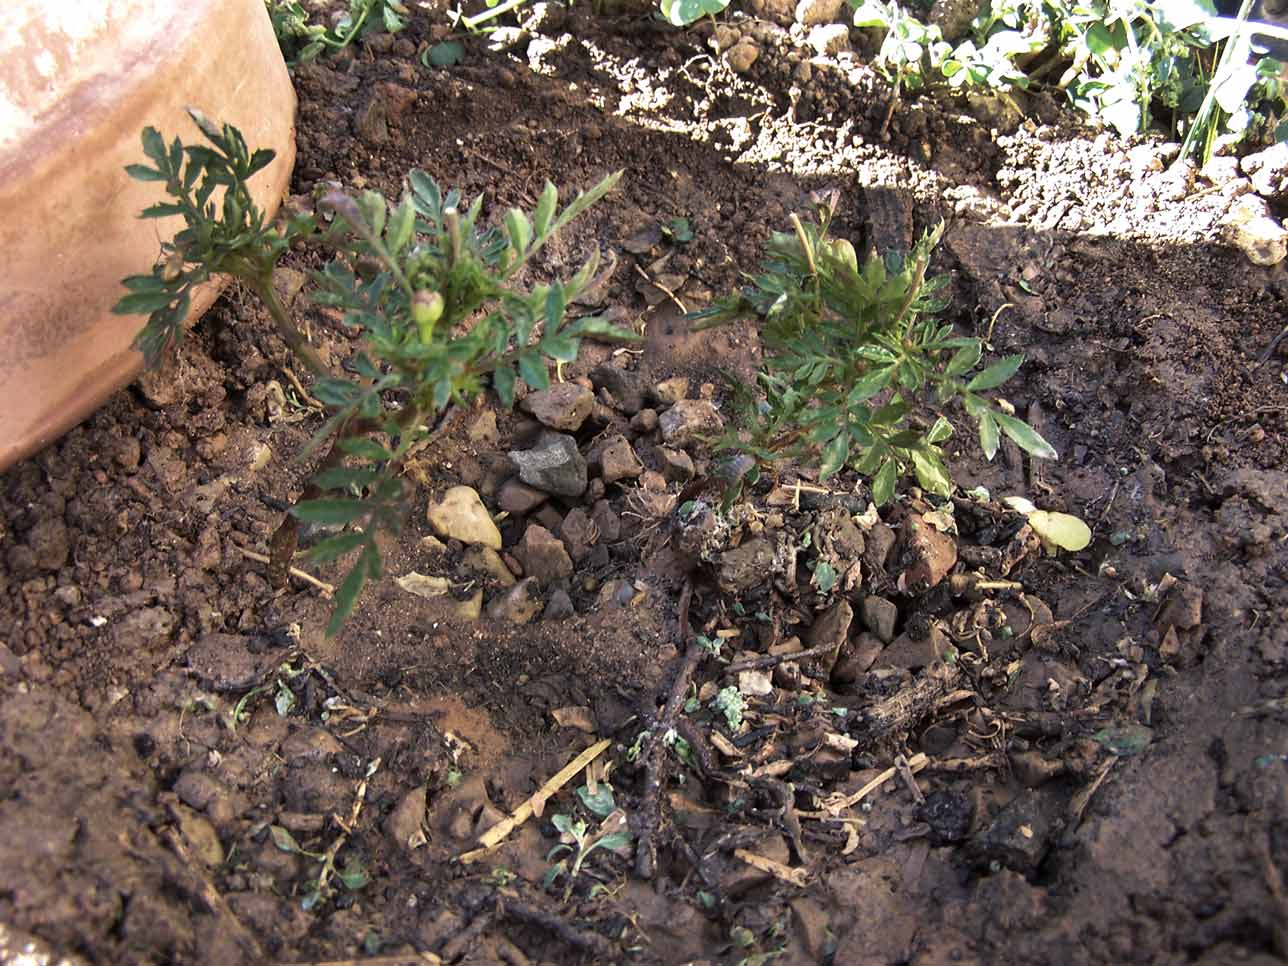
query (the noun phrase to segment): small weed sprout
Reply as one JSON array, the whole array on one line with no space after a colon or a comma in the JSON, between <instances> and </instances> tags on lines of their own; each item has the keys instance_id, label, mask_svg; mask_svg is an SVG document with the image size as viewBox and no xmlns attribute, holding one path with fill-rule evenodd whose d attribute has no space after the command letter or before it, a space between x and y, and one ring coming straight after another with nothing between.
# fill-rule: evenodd
<instances>
[{"instance_id":1,"label":"small weed sprout","mask_svg":"<svg viewBox=\"0 0 1288 966\"><path fill-rule=\"evenodd\" d=\"M143 150L153 165L133 164L126 169L137 180L160 182L173 200L150 206L141 217L182 216L187 224L163 250L151 274L125 278L127 293L113 311L150 316L135 342L150 366L182 335L193 287L220 273L235 277L261 300L287 345L317 376L312 390L329 414L301 456L331 441L313 481L271 541L270 583L282 587L298 542L296 519L321 527L345 528L310 549L314 562L354 559L338 590L328 634L336 633L352 609L365 581L383 575L377 531L398 532L405 514L402 463L447 405L468 401L490 384L504 405L512 405L519 380L538 390L549 386L548 366L575 360L583 337L637 338L598 317L568 318L568 305L591 282L599 260L596 249L570 280L520 286L517 274L554 235L614 187L622 172L613 173L560 209L557 189L547 181L532 212L509 208L501 228L481 225L482 196L468 203L455 191L446 192L425 172L413 171L397 205L371 190L354 197L334 188L317 203L329 227L310 214L271 225L251 197L246 181L272 161L271 150L250 151L237 128L216 125L194 110L191 115L210 145L184 145L177 137L169 146L154 128L142 132ZM314 278L314 302L340 310L344 326L361 340L342 377L328 370L295 324L272 284L273 268L292 244L317 237L336 255Z\"/></svg>"},{"instance_id":2,"label":"small weed sprout","mask_svg":"<svg viewBox=\"0 0 1288 966\"><path fill-rule=\"evenodd\" d=\"M745 707L745 698L736 686L729 686L720 690L712 700L710 705L711 709L724 716L726 725L731 732L736 732L742 726Z\"/></svg>"},{"instance_id":3,"label":"small weed sprout","mask_svg":"<svg viewBox=\"0 0 1288 966\"><path fill-rule=\"evenodd\" d=\"M585 821L565 814L555 814L551 820L561 837L561 842L552 848L547 856L547 861L552 863L545 875L543 885L548 888L562 875L567 880L563 899L567 901L588 857L597 849L617 850L629 846L632 838L631 833L625 830L608 832L602 827L596 832L592 832Z\"/></svg>"},{"instance_id":4,"label":"small weed sprout","mask_svg":"<svg viewBox=\"0 0 1288 966\"><path fill-rule=\"evenodd\" d=\"M405 28L409 14L406 4L397 0L351 0L348 11L337 19L333 27L329 28L311 22L309 14L298 0L265 0L274 31L286 62L291 65L311 62L326 50L337 51L370 34L381 31L394 34Z\"/></svg>"},{"instance_id":5,"label":"small weed sprout","mask_svg":"<svg viewBox=\"0 0 1288 966\"><path fill-rule=\"evenodd\" d=\"M1055 458L1055 450L1033 429L985 394L1006 382L1024 361L1021 355L1010 355L976 373L984 349L981 338L957 336L936 317L945 306L945 277L927 278L931 253L942 232L942 225L922 238L907 257L872 255L860 269L852 243L827 236L838 198L835 192L816 199L815 222L792 216L793 232L773 233L766 262L747 288L692 316L698 329L750 316L762 320L764 361L758 375L762 398L740 383L731 381L739 423L716 441L715 448L749 454L758 466L733 484L736 489L759 478L761 470L788 459L817 460L822 481L847 467L871 479L873 499L879 506L893 498L898 478L911 469L923 490L947 498L953 484L943 460L942 445L954 431L941 409L957 400L976 423L985 457L994 457L1003 433L1035 457ZM930 427L918 432L913 420Z\"/></svg>"}]
</instances>

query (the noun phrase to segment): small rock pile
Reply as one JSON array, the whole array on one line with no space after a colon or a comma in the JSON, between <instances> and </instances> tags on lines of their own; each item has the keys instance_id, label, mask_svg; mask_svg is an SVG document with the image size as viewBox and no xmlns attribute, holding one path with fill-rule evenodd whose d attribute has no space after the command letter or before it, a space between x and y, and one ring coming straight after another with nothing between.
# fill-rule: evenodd
<instances>
[{"instance_id":1,"label":"small rock pile","mask_svg":"<svg viewBox=\"0 0 1288 966\"><path fill-rule=\"evenodd\" d=\"M698 475L703 465L688 450L722 431L724 422L712 400L713 386L702 386L698 398L690 398L690 381L682 376L652 384L643 374L611 364L594 367L588 377L525 393L519 401L521 416L514 434L521 443L507 453L512 474L496 488L494 497L500 528L476 488L456 485L431 501L426 516L434 535L424 542L433 576L412 572L397 581L403 589L426 598L432 620L474 620L482 616L522 624L538 618L559 619L575 614L574 595L593 593L616 595L621 581L610 581L601 588L592 574L611 565L610 547L631 534L613 503L628 490L640 490L661 500ZM495 414L486 412L490 425L478 435L495 438Z\"/></svg>"}]
</instances>

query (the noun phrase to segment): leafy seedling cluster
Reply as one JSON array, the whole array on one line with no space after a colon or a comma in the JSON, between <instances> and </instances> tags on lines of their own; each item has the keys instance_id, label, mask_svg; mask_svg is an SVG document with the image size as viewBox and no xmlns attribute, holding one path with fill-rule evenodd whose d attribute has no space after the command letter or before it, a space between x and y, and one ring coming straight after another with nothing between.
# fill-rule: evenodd
<instances>
[{"instance_id":1,"label":"leafy seedling cluster","mask_svg":"<svg viewBox=\"0 0 1288 966\"><path fill-rule=\"evenodd\" d=\"M377 32L397 33L406 27L409 14L408 6L399 0L350 0L349 9L329 27L312 22L309 14L298 0L265 0L274 31L286 62L291 65L311 62L325 52L342 50L357 40Z\"/></svg>"},{"instance_id":2,"label":"leafy seedling cluster","mask_svg":"<svg viewBox=\"0 0 1288 966\"><path fill-rule=\"evenodd\" d=\"M548 888L561 878L565 880L564 902L569 899L589 857L598 849L614 852L628 849L632 841L632 834L626 828L626 818L615 802L612 786L602 780L593 787L587 785L577 788L577 797L582 806L599 821L595 829L586 820L564 813L552 815L551 822L560 837L560 842L551 849L546 860L551 863L544 877L543 886Z\"/></svg>"},{"instance_id":3,"label":"leafy seedling cluster","mask_svg":"<svg viewBox=\"0 0 1288 966\"><path fill-rule=\"evenodd\" d=\"M851 242L827 235L839 196L815 197L815 221L792 216L793 231L773 234L764 265L749 286L694 315L698 329L749 317L760 321L765 358L757 375L759 394L737 380L730 379L739 422L716 441L715 448L746 462L748 469L729 481L728 502L765 470L791 459L817 463L823 481L846 467L871 479L873 499L879 506L893 498L898 479L910 470L924 491L946 497L954 487L943 460L942 445L954 432L943 410L956 401L976 423L984 456L993 458L1003 434L1036 457L1055 458L1054 448L1005 404L986 395L1012 378L1024 357L1010 355L978 371L985 349L981 338L957 335L936 317L946 306L946 277L926 277L931 255L943 225L923 237L907 256L872 254L861 268Z\"/></svg>"},{"instance_id":4,"label":"leafy seedling cluster","mask_svg":"<svg viewBox=\"0 0 1288 966\"><path fill-rule=\"evenodd\" d=\"M445 191L426 173L414 170L397 205L373 190L353 196L338 189L327 190L318 201L319 215L297 216L271 225L251 197L246 181L272 161L272 151L250 151L239 131L191 112L209 145L184 145L177 137L169 146L155 129L144 130L141 143L152 165L129 165L131 177L163 184L172 200L148 207L141 217L182 216L186 225L163 250L151 273L123 280L128 292L114 310L150 316L135 342L152 366L182 334L193 287L220 273L236 278L261 300L289 348L316 374L313 392L329 414L301 457L331 441L316 476L272 541L270 579L282 585L298 544L297 519L322 528L343 528L311 548L312 560L322 562L348 557L354 561L337 592L329 634L334 634L349 614L365 581L383 574L376 532L398 532L405 512L401 466L447 405L471 399L490 385L507 407L513 404L519 380L538 390L549 386L548 365L575 360L583 338L635 339L599 317L569 318L568 305L592 280L599 261L595 250L571 279L545 284L520 284L519 273L555 234L614 187L622 172L613 173L560 209L555 185L546 183L532 212L509 208L500 227L482 225L483 197L465 203L457 191ZM314 278L313 301L340 310L345 328L360 341L343 374L331 372L315 354L272 286L273 268L291 245L313 240L323 243L335 256Z\"/></svg>"},{"instance_id":5,"label":"leafy seedling cluster","mask_svg":"<svg viewBox=\"0 0 1288 966\"><path fill-rule=\"evenodd\" d=\"M972 34L953 45L946 42L939 27L921 21L896 0L852 0L854 26L886 31L875 64L894 84L891 111L902 92L941 82L952 88L990 89L1009 101L1008 91L1046 86L1064 92L1076 107L1128 137L1162 121L1174 136L1185 133L1187 155L1192 145L1201 145L1206 158L1220 132L1231 142L1282 139L1288 132L1279 123L1287 108L1281 63L1257 50L1256 37L1286 38L1283 29L1270 25L1245 23L1251 2L1245 3L1238 18L1221 18L1210 0L1128 0L988 0L972 23Z\"/></svg>"}]
</instances>

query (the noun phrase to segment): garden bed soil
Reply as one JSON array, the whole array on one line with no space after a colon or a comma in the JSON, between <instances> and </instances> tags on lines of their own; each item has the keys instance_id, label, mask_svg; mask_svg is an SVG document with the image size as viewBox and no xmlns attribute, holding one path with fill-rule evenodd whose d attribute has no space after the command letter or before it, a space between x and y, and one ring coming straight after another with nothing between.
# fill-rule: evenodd
<instances>
[{"instance_id":1,"label":"garden bed soil","mask_svg":"<svg viewBox=\"0 0 1288 966\"><path fill-rule=\"evenodd\" d=\"M542 254L536 275L567 274L595 246L614 267L590 305L643 333L639 347L591 346L564 378L585 381L596 365L626 371L654 412L653 386L675 376L728 412L722 369L748 376L760 352L754 325L693 333L683 317L756 267L767 239L818 190L840 189L836 233L883 252L946 219L934 269L952 274L950 321L1027 360L1006 398L1057 447L1060 461L1035 463L1009 444L988 464L958 413L950 463L963 492L976 486L1082 516L1094 538L1082 552L1044 556L1016 513L961 498L950 529L916 493L871 516L862 481L843 476L820 488L806 466L761 482L731 528L705 512L713 493L686 492L648 417L611 392L575 437L585 452L619 433L650 472L604 484L601 505L576 498L502 519L506 550L533 569L555 567L536 600L574 613L530 621L459 620L394 581L412 572L449 575L461 596L505 597L504 579L470 574L460 544L434 544L425 509L453 485L474 487L495 512L512 450L531 446L541 426L489 398L453 415L408 468L412 496L404 535L385 546L387 571L337 638L322 636L330 604L305 581L275 591L255 559L308 478L295 454L320 421L292 385L291 358L256 305L232 289L170 359L0 484L0 960L29 941L67 963L386 962L1272 963L1288 956L1288 473L1288 345L1261 359L1285 324L1282 269L1253 266L1219 228L1241 185L1228 163L1198 174L1157 139L1127 144L1083 127L1056 101L1034 96L1022 123L989 101L926 97L902 103L885 131L888 88L857 58L814 59L769 19L732 21L759 56L740 74L704 47L709 28L673 32L645 16L605 19L537 4L527 36L506 52L467 37L463 64L426 70L415 56L432 38L427 22L294 72L300 100L295 206L326 180L395 195L412 167L487 200L485 212L533 203L547 178L567 192L623 168L621 187ZM591 767L625 814L633 846L595 851L578 879L548 878L559 813L600 823L569 784L495 850L463 863L478 837L600 737L612 742ZM752 662L792 635L826 654L737 676L693 646L697 634L724 642L723 657ZM536 520L582 553L571 575L519 541ZM352 350L339 320L299 299L297 307L327 359ZM946 555L1008 587L971 595L947 576L913 586ZM741 730L709 707L721 687L773 688L747 701ZM677 727L688 758L637 737L657 720ZM816 561L859 566L854 586L821 587ZM850 807L826 810L893 766L895 775ZM316 264L304 251L288 258L283 286ZM682 245L659 229L686 218L694 237ZM669 718L667 695L700 703ZM712 455L688 446L700 477Z\"/></svg>"}]
</instances>

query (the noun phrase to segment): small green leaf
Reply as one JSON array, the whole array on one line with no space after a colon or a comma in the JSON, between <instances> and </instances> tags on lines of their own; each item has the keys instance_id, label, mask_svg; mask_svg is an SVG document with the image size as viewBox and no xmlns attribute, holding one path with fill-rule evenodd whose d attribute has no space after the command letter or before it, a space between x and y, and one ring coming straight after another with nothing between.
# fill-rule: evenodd
<instances>
[{"instance_id":1,"label":"small green leaf","mask_svg":"<svg viewBox=\"0 0 1288 966\"><path fill-rule=\"evenodd\" d=\"M440 68L455 66L460 64L465 60L466 52L464 45L460 41L448 40L432 45L422 56L422 61L425 65Z\"/></svg>"},{"instance_id":2,"label":"small green leaf","mask_svg":"<svg viewBox=\"0 0 1288 966\"><path fill-rule=\"evenodd\" d=\"M1006 357L1000 361L988 367L974 376L967 385L968 391L977 392L995 388L1003 384L1013 376L1023 362L1024 357L1020 353Z\"/></svg>"},{"instance_id":3,"label":"small green leaf","mask_svg":"<svg viewBox=\"0 0 1288 966\"><path fill-rule=\"evenodd\" d=\"M142 219L154 219L174 216L183 214L185 209L180 204L160 202L146 208L137 216Z\"/></svg>"},{"instance_id":4,"label":"small green leaf","mask_svg":"<svg viewBox=\"0 0 1288 966\"><path fill-rule=\"evenodd\" d=\"M594 843L594 847L614 851L624 848L630 845L632 838L630 831L619 831L603 836Z\"/></svg>"},{"instance_id":5,"label":"small green leaf","mask_svg":"<svg viewBox=\"0 0 1288 966\"><path fill-rule=\"evenodd\" d=\"M351 486L365 487L379 477L379 472L375 469L351 467L333 467L317 475L313 481L318 487L325 491L344 490Z\"/></svg>"},{"instance_id":6,"label":"small green leaf","mask_svg":"<svg viewBox=\"0 0 1288 966\"><path fill-rule=\"evenodd\" d=\"M843 428L822 450L819 477L820 481L825 481L842 468L848 459L850 448L850 436L847 428Z\"/></svg>"},{"instance_id":7,"label":"small green leaf","mask_svg":"<svg viewBox=\"0 0 1288 966\"><path fill-rule=\"evenodd\" d=\"M943 415L939 416L934 424L926 435L926 442L933 445L943 442L952 436L953 432L953 428L951 424Z\"/></svg>"},{"instance_id":8,"label":"small green leaf","mask_svg":"<svg viewBox=\"0 0 1288 966\"><path fill-rule=\"evenodd\" d=\"M337 875L344 887L350 891L355 891L362 888L368 884L369 878L364 864L358 858L351 858L346 863L344 867L337 871Z\"/></svg>"},{"instance_id":9,"label":"small green leaf","mask_svg":"<svg viewBox=\"0 0 1288 966\"><path fill-rule=\"evenodd\" d=\"M959 376L972 369L979 361L982 350L982 346L980 340L972 340L971 343L958 350L950 361L944 372L949 376Z\"/></svg>"},{"instance_id":10,"label":"small green leaf","mask_svg":"<svg viewBox=\"0 0 1288 966\"><path fill-rule=\"evenodd\" d=\"M524 381L532 388L539 391L547 389L550 383L546 364L536 352L526 352L519 356L518 362L519 372Z\"/></svg>"},{"instance_id":11,"label":"small green leaf","mask_svg":"<svg viewBox=\"0 0 1288 966\"><path fill-rule=\"evenodd\" d=\"M877 506L881 506L889 502L893 496L897 475L897 465L894 459L888 458L882 464L873 478L872 484L873 500Z\"/></svg>"},{"instance_id":12,"label":"small green leaf","mask_svg":"<svg viewBox=\"0 0 1288 966\"><path fill-rule=\"evenodd\" d=\"M837 575L835 568L825 561L819 561L814 570L812 582L822 594L826 595L832 590L836 583Z\"/></svg>"},{"instance_id":13,"label":"small green leaf","mask_svg":"<svg viewBox=\"0 0 1288 966\"><path fill-rule=\"evenodd\" d=\"M1036 431L1026 423L1015 417L995 411L992 415L1000 426L1003 432L1025 451L1040 458L1057 459L1058 455L1054 448Z\"/></svg>"},{"instance_id":14,"label":"small green leaf","mask_svg":"<svg viewBox=\"0 0 1288 966\"><path fill-rule=\"evenodd\" d=\"M549 288L544 306L544 316L546 324L546 336L554 336L563 320L566 309L566 302L564 288L560 283L556 282ZM571 359L560 359L565 362L572 361ZM576 351L574 347L574 359Z\"/></svg>"},{"instance_id":15,"label":"small green leaf","mask_svg":"<svg viewBox=\"0 0 1288 966\"><path fill-rule=\"evenodd\" d=\"M931 450L920 448L913 448L910 453L915 473L922 488L939 496L948 497L952 491L952 482L939 456Z\"/></svg>"},{"instance_id":16,"label":"small green leaf","mask_svg":"<svg viewBox=\"0 0 1288 966\"><path fill-rule=\"evenodd\" d=\"M303 849L299 846L290 831L281 826L274 825L270 827L270 835L276 847L283 852L295 854L305 854Z\"/></svg>"},{"instance_id":17,"label":"small green leaf","mask_svg":"<svg viewBox=\"0 0 1288 966\"><path fill-rule=\"evenodd\" d=\"M515 387L516 379L514 371L509 364L501 364L493 373L493 386L501 402L507 409L513 407L515 398Z\"/></svg>"},{"instance_id":18,"label":"small green leaf","mask_svg":"<svg viewBox=\"0 0 1288 966\"><path fill-rule=\"evenodd\" d=\"M584 807L593 814L600 818L606 818L616 807L612 786L602 781L597 784L596 792L592 794L586 786L581 786L576 789L577 796Z\"/></svg>"},{"instance_id":19,"label":"small green leaf","mask_svg":"<svg viewBox=\"0 0 1288 966\"><path fill-rule=\"evenodd\" d=\"M578 354L579 344L577 339L560 334L544 336L539 345L542 352L559 362L567 363L575 360Z\"/></svg>"},{"instance_id":20,"label":"small green leaf","mask_svg":"<svg viewBox=\"0 0 1288 966\"><path fill-rule=\"evenodd\" d=\"M351 437L340 440L336 446L345 454L376 462L388 461L394 458L394 454L385 447L373 440L363 437Z\"/></svg>"},{"instance_id":21,"label":"small green leaf","mask_svg":"<svg viewBox=\"0 0 1288 966\"><path fill-rule=\"evenodd\" d=\"M327 538L309 549L308 556L315 563L325 563L339 558L361 547L368 542L368 535L360 532L346 532Z\"/></svg>"},{"instance_id":22,"label":"small green leaf","mask_svg":"<svg viewBox=\"0 0 1288 966\"><path fill-rule=\"evenodd\" d=\"M334 599L334 609L325 633L327 637L333 637L340 629L352 611L367 576L368 564L368 557L372 551L369 547L353 566L336 592Z\"/></svg>"},{"instance_id":23,"label":"small green leaf","mask_svg":"<svg viewBox=\"0 0 1288 966\"><path fill-rule=\"evenodd\" d=\"M347 499L314 499L300 502L291 508L291 512L298 520L324 525L335 525L348 523L366 516L371 507L364 501Z\"/></svg>"},{"instance_id":24,"label":"small green leaf","mask_svg":"<svg viewBox=\"0 0 1288 966\"><path fill-rule=\"evenodd\" d=\"M887 366L873 371L859 378L853 385L846 398L848 404L852 406L871 398L887 387L896 369Z\"/></svg>"},{"instance_id":25,"label":"small green leaf","mask_svg":"<svg viewBox=\"0 0 1288 966\"><path fill-rule=\"evenodd\" d=\"M505 222L507 231L511 244L515 251L516 255L521 256L526 253L531 242L532 234L532 227L525 213L517 208L510 208L505 215Z\"/></svg>"},{"instance_id":26,"label":"small green leaf","mask_svg":"<svg viewBox=\"0 0 1288 966\"><path fill-rule=\"evenodd\" d=\"M978 422L980 443L987 460L991 461L994 457L999 446L999 434L997 424L993 417L991 411L985 410L980 413Z\"/></svg>"},{"instance_id":27,"label":"small green leaf","mask_svg":"<svg viewBox=\"0 0 1288 966\"><path fill-rule=\"evenodd\" d=\"M550 231L551 222L557 207L558 193L554 184L547 180L538 200L533 219L535 232L538 238L544 239Z\"/></svg>"},{"instance_id":28,"label":"small green leaf","mask_svg":"<svg viewBox=\"0 0 1288 966\"><path fill-rule=\"evenodd\" d=\"M112 308L113 314L148 314L165 308L170 305L173 297L170 292L162 291L137 291L122 297Z\"/></svg>"},{"instance_id":29,"label":"small green leaf","mask_svg":"<svg viewBox=\"0 0 1288 966\"><path fill-rule=\"evenodd\" d=\"M141 164L130 164L125 166L125 170L130 177L136 180L148 182L163 182L168 180L166 176L159 171Z\"/></svg>"}]
</instances>

